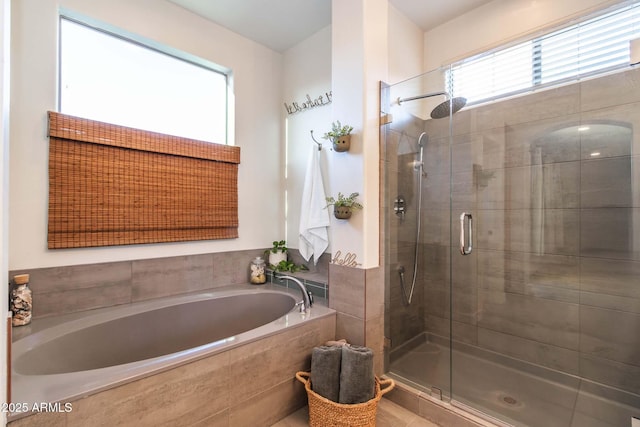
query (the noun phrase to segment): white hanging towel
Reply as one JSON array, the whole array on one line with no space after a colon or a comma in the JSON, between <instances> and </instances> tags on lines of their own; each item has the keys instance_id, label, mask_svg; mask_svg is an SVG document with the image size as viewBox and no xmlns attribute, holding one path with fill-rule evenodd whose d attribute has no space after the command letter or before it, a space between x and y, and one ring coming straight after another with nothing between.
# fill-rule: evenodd
<instances>
[{"instance_id":1,"label":"white hanging towel","mask_svg":"<svg viewBox=\"0 0 640 427\"><path fill-rule=\"evenodd\" d=\"M330 221L322 177L320 163L320 150L314 145L306 172L304 186L302 194L299 233L299 251L307 262L314 255L314 266L328 246L328 228Z\"/></svg>"}]
</instances>

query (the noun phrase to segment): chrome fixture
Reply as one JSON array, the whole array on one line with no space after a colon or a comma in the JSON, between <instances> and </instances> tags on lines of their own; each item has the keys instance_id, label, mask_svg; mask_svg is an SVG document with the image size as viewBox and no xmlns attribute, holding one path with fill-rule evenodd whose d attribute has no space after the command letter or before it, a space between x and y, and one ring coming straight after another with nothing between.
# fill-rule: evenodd
<instances>
[{"instance_id":1,"label":"chrome fixture","mask_svg":"<svg viewBox=\"0 0 640 427\"><path fill-rule=\"evenodd\" d=\"M282 279L290 280L296 283L301 291L302 292L303 300L297 303L300 307L300 312L307 312L312 305L313 301L310 293L307 289L305 285L298 279L291 276L276 276L277 278Z\"/></svg>"},{"instance_id":2,"label":"chrome fixture","mask_svg":"<svg viewBox=\"0 0 640 427\"><path fill-rule=\"evenodd\" d=\"M423 178L427 175L424 169L423 154L424 147L427 142L422 140L427 136L426 132L422 132L419 136L418 140L419 154L419 160L413 162L413 166L415 171L419 172L418 179L418 199L416 219L416 230L414 252L414 259L412 281L410 290L408 295L407 295L404 276L405 270L403 266L399 266L398 270L397 270L400 277L400 284L404 301L407 306L411 304L415 288L417 277L419 262L419 250L421 227L421 215Z\"/></svg>"},{"instance_id":3,"label":"chrome fixture","mask_svg":"<svg viewBox=\"0 0 640 427\"><path fill-rule=\"evenodd\" d=\"M460 216L460 251L462 255L466 255L470 254L473 248L472 245L473 221L472 214L464 212ZM468 241L465 237L465 219L468 219L467 224L467 229Z\"/></svg>"},{"instance_id":4,"label":"chrome fixture","mask_svg":"<svg viewBox=\"0 0 640 427\"><path fill-rule=\"evenodd\" d=\"M435 107L431 113L431 118L438 119L446 117L457 112L466 105L467 99L463 97L456 97L452 98L447 92L433 92L425 94L411 97L403 98L398 97L397 100L398 105L401 105L403 102L417 100L430 97L439 96L445 96L446 100Z\"/></svg>"},{"instance_id":5,"label":"chrome fixture","mask_svg":"<svg viewBox=\"0 0 640 427\"><path fill-rule=\"evenodd\" d=\"M394 213L402 219L404 219L404 218L406 211L406 201L403 196L399 195L394 201Z\"/></svg>"}]
</instances>

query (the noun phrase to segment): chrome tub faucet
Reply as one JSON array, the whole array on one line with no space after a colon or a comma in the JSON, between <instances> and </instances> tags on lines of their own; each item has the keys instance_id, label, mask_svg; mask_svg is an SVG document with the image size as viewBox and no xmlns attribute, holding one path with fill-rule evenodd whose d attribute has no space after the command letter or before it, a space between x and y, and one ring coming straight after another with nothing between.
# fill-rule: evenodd
<instances>
[{"instance_id":1,"label":"chrome tub faucet","mask_svg":"<svg viewBox=\"0 0 640 427\"><path fill-rule=\"evenodd\" d=\"M300 305L300 312L307 312L312 305L313 304L313 300L311 295L304 284L298 279L294 277L285 275L283 276L276 276L277 278L290 280L297 284L303 296L303 300L297 303L296 305Z\"/></svg>"}]
</instances>

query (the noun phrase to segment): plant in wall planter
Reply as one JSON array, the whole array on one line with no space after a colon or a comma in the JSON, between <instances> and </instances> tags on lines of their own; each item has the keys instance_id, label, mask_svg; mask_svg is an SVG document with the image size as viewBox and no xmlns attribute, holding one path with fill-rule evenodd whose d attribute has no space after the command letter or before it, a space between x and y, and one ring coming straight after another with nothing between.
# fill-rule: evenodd
<instances>
[{"instance_id":1,"label":"plant in wall planter","mask_svg":"<svg viewBox=\"0 0 640 427\"><path fill-rule=\"evenodd\" d=\"M332 141L334 150L340 152L348 151L350 147L350 142L351 134L350 134L354 127L347 125L343 126L339 120L332 123L332 130L324 134L323 138L327 139Z\"/></svg>"},{"instance_id":2,"label":"plant in wall planter","mask_svg":"<svg viewBox=\"0 0 640 427\"><path fill-rule=\"evenodd\" d=\"M281 240L279 241L273 241L273 247L265 251L265 255L268 255L268 259L270 267L273 268L279 264L283 261L286 262L287 260L287 249L285 240Z\"/></svg>"},{"instance_id":3,"label":"plant in wall planter","mask_svg":"<svg viewBox=\"0 0 640 427\"><path fill-rule=\"evenodd\" d=\"M359 194L358 192L351 193L347 198L341 193L339 191L337 200L332 197L326 197L327 204L327 208L332 205L334 206L334 216L339 219L348 219L351 217L353 210L358 210L363 208L363 205L356 201L356 199Z\"/></svg>"},{"instance_id":4,"label":"plant in wall planter","mask_svg":"<svg viewBox=\"0 0 640 427\"><path fill-rule=\"evenodd\" d=\"M309 270L305 265L297 265L291 261L283 260L277 264L271 266L274 271L279 272L289 272L294 273L300 271Z\"/></svg>"}]
</instances>

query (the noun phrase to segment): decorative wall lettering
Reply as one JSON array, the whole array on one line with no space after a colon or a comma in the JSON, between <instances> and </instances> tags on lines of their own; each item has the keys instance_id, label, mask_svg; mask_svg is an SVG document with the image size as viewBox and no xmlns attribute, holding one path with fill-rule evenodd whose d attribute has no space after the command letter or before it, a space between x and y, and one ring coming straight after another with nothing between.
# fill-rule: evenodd
<instances>
[{"instance_id":1,"label":"decorative wall lettering","mask_svg":"<svg viewBox=\"0 0 640 427\"><path fill-rule=\"evenodd\" d=\"M348 252L343 258L341 251L338 250L335 255L331 262L334 264L347 266L350 267L357 267L363 264L356 262L356 254Z\"/></svg>"},{"instance_id":2,"label":"decorative wall lettering","mask_svg":"<svg viewBox=\"0 0 640 427\"><path fill-rule=\"evenodd\" d=\"M319 107L330 104L332 101L332 90L324 94L317 97L318 98L312 99L307 93L305 102L293 102L289 104L285 102L284 104L285 108L290 115L307 110L313 108Z\"/></svg>"}]
</instances>

